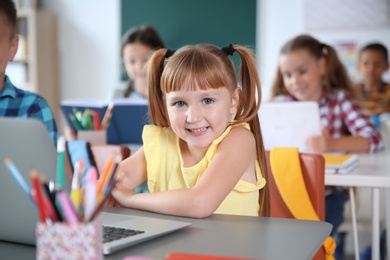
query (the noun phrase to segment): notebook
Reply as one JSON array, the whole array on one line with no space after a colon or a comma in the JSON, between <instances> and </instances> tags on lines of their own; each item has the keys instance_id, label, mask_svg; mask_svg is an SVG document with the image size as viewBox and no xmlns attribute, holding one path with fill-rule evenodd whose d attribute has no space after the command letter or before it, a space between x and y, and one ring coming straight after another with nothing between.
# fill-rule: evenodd
<instances>
[{"instance_id":1,"label":"notebook","mask_svg":"<svg viewBox=\"0 0 390 260\"><path fill-rule=\"evenodd\" d=\"M345 174L349 173L353 170L358 166L359 159L357 155L353 154L323 154L323 156L325 160L325 172L328 173Z\"/></svg>"},{"instance_id":2,"label":"notebook","mask_svg":"<svg viewBox=\"0 0 390 260\"><path fill-rule=\"evenodd\" d=\"M55 180L56 176L56 165L57 155L56 150L43 123L34 119L6 118L0 118L0 127L1 131L0 138L0 232L0 240L20 243L34 245L36 241L35 232L36 225L38 221L38 211L32 204L18 184L8 171L4 162L5 157L10 158L23 176L26 181L31 187L29 173L30 168L33 164L38 171L45 175L48 180ZM117 214L102 212L103 220L103 225L108 225L123 228L128 228L145 231L144 233L124 239L122 239L103 244L103 250L106 255L122 248L148 240L191 225L191 223ZM70 184L70 179L65 182L65 189L69 192Z\"/></svg>"},{"instance_id":3,"label":"notebook","mask_svg":"<svg viewBox=\"0 0 390 260\"><path fill-rule=\"evenodd\" d=\"M319 109L317 102L306 101L304 102L300 102L268 102L262 103L259 112L259 117L265 149L269 150L274 147L298 147L300 152L309 152L309 150L305 143L306 138L313 135L321 135L321 127Z\"/></svg>"},{"instance_id":4,"label":"notebook","mask_svg":"<svg viewBox=\"0 0 390 260\"><path fill-rule=\"evenodd\" d=\"M113 99L113 104L112 115L107 130L107 144L142 144L142 133L144 125L149 123L148 116L148 106L146 100L136 100L123 98L121 99ZM73 109L83 112L86 108L93 110L98 111L100 115L100 119L102 119L109 105L109 102L97 100L88 100L76 99L74 100L65 100L61 101L61 109L66 119L68 125L73 128L74 131L77 131L68 115L73 113Z\"/></svg>"}]
</instances>

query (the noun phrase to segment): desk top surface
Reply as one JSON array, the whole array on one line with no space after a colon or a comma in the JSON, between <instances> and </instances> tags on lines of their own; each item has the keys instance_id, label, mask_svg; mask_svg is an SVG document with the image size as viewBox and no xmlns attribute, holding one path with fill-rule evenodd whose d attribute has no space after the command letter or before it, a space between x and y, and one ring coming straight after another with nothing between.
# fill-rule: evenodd
<instances>
[{"instance_id":1,"label":"desk top surface","mask_svg":"<svg viewBox=\"0 0 390 260\"><path fill-rule=\"evenodd\" d=\"M143 256L161 260L171 252L181 252L212 255L269 259L310 259L322 244L331 231L331 224L324 222L287 219L267 218L221 215L216 215L203 219L196 219L176 217L129 209L109 208L105 211L140 216L155 217L169 219L174 219L191 222L192 226L119 251L105 257L105 259L122 259L128 256ZM0 259L35 259L35 247L2 242L0 242Z\"/></svg>"},{"instance_id":2,"label":"desk top surface","mask_svg":"<svg viewBox=\"0 0 390 260\"><path fill-rule=\"evenodd\" d=\"M367 187L386 188L390 188L390 150L380 152L368 154L358 154L359 158L359 163L356 169L351 172L347 174L325 174L325 185L344 186Z\"/></svg>"}]
</instances>

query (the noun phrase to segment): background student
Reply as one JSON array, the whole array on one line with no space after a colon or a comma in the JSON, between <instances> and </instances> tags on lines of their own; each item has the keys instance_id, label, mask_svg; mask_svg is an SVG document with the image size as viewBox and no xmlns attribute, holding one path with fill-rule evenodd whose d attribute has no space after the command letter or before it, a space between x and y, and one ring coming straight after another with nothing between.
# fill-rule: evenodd
<instances>
[{"instance_id":1,"label":"background student","mask_svg":"<svg viewBox=\"0 0 390 260\"><path fill-rule=\"evenodd\" d=\"M46 100L38 94L23 90L15 87L12 83L10 78L4 73L8 62L13 61L15 55L18 49L18 44L19 40L16 29L17 12L13 1L9 0L2 0L0 3L0 117L36 118L44 123L55 146L57 145L58 134L55 120L52 112Z\"/></svg>"},{"instance_id":2,"label":"background student","mask_svg":"<svg viewBox=\"0 0 390 260\"><path fill-rule=\"evenodd\" d=\"M122 97L147 99L148 92L145 66L148 59L154 51L165 47L162 40L156 30L152 27L148 25L142 25L140 26L131 28L122 38L121 54L122 60L129 80L125 89L115 89L112 98L120 98Z\"/></svg>"},{"instance_id":3,"label":"background student","mask_svg":"<svg viewBox=\"0 0 390 260\"><path fill-rule=\"evenodd\" d=\"M332 46L327 45L308 35L300 35L286 42L280 52L279 63L272 87L272 101L313 101L318 102L320 110L320 116L323 127L322 136L312 136L307 139L307 145L314 152L324 153L329 152L348 152L352 153L363 152L373 152L381 150L383 146L381 135L353 97L351 84L346 71ZM343 221L344 205L346 194L343 188L326 187L326 221L333 224L332 237Z\"/></svg>"},{"instance_id":4,"label":"background student","mask_svg":"<svg viewBox=\"0 0 390 260\"><path fill-rule=\"evenodd\" d=\"M118 178L119 183L112 193L114 198L123 206L166 214L193 217L206 217L213 213L264 216L269 216L269 199L265 156L258 116L259 103L261 92L259 79L251 51L244 47L236 45L220 49L212 45L194 45L181 48L172 55L173 51L162 49L152 55L148 69L149 97L149 110L152 124L144 127L143 138L143 148L120 164ZM237 80L233 64L227 55L231 55L235 52L239 53L241 60L240 84ZM131 190L147 178L150 193L134 194ZM108 205L115 205L112 200Z\"/></svg>"},{"instance_id":5,"label":"background student","mask_svg":"<svg viewBox=\"0 0 390 260\"><path fill-rule=\"evenodd\" d=\"M357 66L357 70L363 79L360 83L355 85L354 88L357 98L363 108L365 113L370 116L374 123L379 128L380 118L384 119L386 118L390 119L390 84L383 81L382 76L389 68L389 60L387 47L380 43L371 43L364 46L359 52Z\"/></svg>"}]
</instances>

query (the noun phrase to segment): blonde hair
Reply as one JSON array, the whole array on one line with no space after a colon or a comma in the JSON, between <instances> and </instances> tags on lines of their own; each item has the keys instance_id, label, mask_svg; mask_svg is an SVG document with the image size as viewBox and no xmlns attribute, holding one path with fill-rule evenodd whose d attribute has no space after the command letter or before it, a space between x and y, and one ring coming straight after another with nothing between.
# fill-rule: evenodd
<instances>
[{"instance_id":1,"label":"blonde hair","mask_svg":"<svg viewBox=\"0 0 390 260\"><path fill-rule=\"evenodd\" d=\"M305 50L316 59L324 58L326 62L326 72L323 79L323 90L326 92L336 89L342 89L347 91L352 94L352 84L345 68L341 62L333 46L327 45L308 35L300 35L288 41L281 49L280 55L286 55L297 50ZM271 98L272 98L278 95L288 95L288 92L284 84L282 74L278 65L271 91Z\"/></svg>"},{"instance_id":2,"label":"blonde hair","mask_svg":"<svg viewBox=\"0 0 390 260\"><path fill-rule=\"evenodd\" d=\"M149 60L147 72L148 84L149 113L152 124L163 127L169 127L169 120L164 101L164 94L173 91L185 89L192 90L198 87L203 90L211 88L216 89L223 87L228 88L232 93L240 83L242 91L236 115L232 124L237 124L245 121L249 124L256 141L257 156L263 176L268 182L268 177L265 157L265 153L258 116L258 110L260 106L261 94L261 88L253 54L249 48L237 45L231 46L240 56L241 61L239 75L240 82L238 82L233 63L221 49L213 45L207 44L185 46L176 51L174 55L167 59L165 57L168 49L161 49L156 51ZM260 207L259 216L269 216L270 212L269 193L268 184L260 192L259 199Z\"/></svg>"}]
</instances>

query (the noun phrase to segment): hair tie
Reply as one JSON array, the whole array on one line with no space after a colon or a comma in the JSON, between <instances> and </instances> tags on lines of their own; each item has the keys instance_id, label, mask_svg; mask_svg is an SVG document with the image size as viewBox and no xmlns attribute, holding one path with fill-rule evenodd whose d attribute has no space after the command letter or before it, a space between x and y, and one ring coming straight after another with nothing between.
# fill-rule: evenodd
<instances>
[{"instance_id":1,"label":"hair tie","mask_svg":"<svg viewBox=\"0 0 390 260\"><path fill-rule=\"evenodd\" d=\"M165 58L168 58L172 56L176 51L176 50L167 49L165 56Z\"/></svg>"},{"instance_id":2,"label":"hair tie","mask_svg":"<svg viewBox=\"0 0 390 260\"><path fill-rule=\"evenodd\" d=\"M321 51L324 56L327 56L328 54L327 45L323 43L320 43L320 45Z\"/></svg>"},{"instance_id":3,"label":"hair tie","mask_svg":"<svg viewBox=\"0 0 390 260\"><path fill-rule=\"evenodd\" d=\"M221 50L228 56L230 55L231 57L235 51L235 49L234 49L232 44L230 44L227 46L222 48Z\"/></svg>"}]
</instances>

